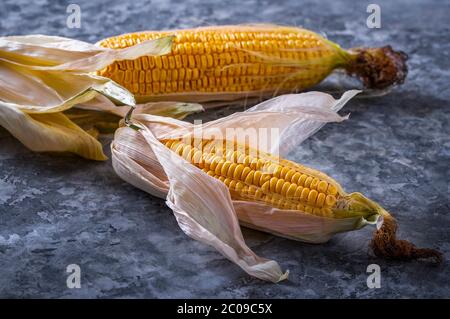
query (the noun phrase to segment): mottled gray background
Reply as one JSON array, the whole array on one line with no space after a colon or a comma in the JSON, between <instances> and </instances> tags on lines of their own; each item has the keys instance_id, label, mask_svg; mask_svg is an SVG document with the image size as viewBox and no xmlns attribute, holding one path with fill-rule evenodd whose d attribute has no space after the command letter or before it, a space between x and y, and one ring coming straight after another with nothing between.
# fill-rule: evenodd
<instances>
[{"instance_id":1,"label":"mottled gray background","mask_svg":"<svg viewBox=\"0 0 450 319\"><path fill-rule=\"evenodd\" d=\"M139 297L222 297L391 298L450 297L448 261L436 268L421 262L402 263L382 261L370 256L367 246L373 227L339 236L326 244L315 246L279 238L255 231L244 230L247 242L258 255L274 259L291 272L289 280L275 285L253 279L214 250L187 237L178 227L174 217L163 201L136 189L119 179L114 173L110 162L93 162L74 157L60 157L30 152L0 127L0 297L27 297ZM107 0L101 1L45 1L2 0L0 7L0 35L40 33L65 36L94 42L104 37L137 30L251 22L272 22L303 26L323 33L344 47L391 44L409 54L410 73L406 83L384 97L353 100L342 112L351 112L351 118L346 123L329 125L301 146L290 158L320 169L335 177L349 191L360 191L382 204L399 218L400 236L423 246L439 248L449 260L450 255L449 234L449 162L450 158L449 19L450 5L448 1L378 1L382 11L382 29L376 30L365 27L367 1L236 0L217 2L190 0L180 3L162 0L144 1ZM72 263L80 264L82 271L82 289L66 289L66 266ZM82 29L66 28L66 7L71 2L79 3L82 11ZM377 262L382 268L382 288L369 290L366 285L366 266ZM210 119L227 114L232 110L222 110L197 116ZM108 153L110 136L101 139Z\"/></svg>"}]
</instances>

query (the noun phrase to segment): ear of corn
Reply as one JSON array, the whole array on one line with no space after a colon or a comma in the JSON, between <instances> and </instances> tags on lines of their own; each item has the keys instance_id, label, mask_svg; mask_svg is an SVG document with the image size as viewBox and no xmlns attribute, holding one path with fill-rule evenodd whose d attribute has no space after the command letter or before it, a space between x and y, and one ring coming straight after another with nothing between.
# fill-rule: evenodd
<instances>
[{"instance_id":1,"label":"ear of corn","mask_svg":"<svg viewBox=\"0 0 450 319\"><path fill-rule=\"evenodd\" d=\"M129 127L119 128L111 145L112 161L115 172L127 182L155 196L165 199L168 206L173 212L182 230L189 236L212 246L253 276L275 282L286 278L276 263L258 258L246 245L238 224L279 236L310 243L325 243L337 233L355 230L370 224L375 225L383 217L385 223L376 231L372 244L373 250L378 256L395 259L409 259L431 257L438 261L442 258L438 251L417 248L410 243L396 238L396 223L390 214L377 204L358 193L347 194L336 181L319 171L267 153L279 145L284 155L299 145L288 141L300 141L319 129L324 122L340 121L333 117L324 117L331 109L335 112L349 100L344 96L338 101L323 93L312 92L303 94L291 95L289 99L274 98L245 111L208 123L205 127L171 119L138 114L129 120L141 129L136 130ZM236 127L245 130L249 128L263 128L284 130L268 145L264 143L259 145L246 133L227 130ZM297 126L295 131L289 129L301 119L305 120L303 111L308 112L307 125ZM314 113L304 104L316 106Z\"/></svg>"},{"instance_id":2,"label":"ear of corn","mask_svg":"<svg viewBox=\"0 0 450 319\"><path fill-rule=\"evenodd\" d=\"M358 216L368 217L379 212L372 209L362 200L357 200L357 195L347 195L336 181L321 172L284 159L280 159L269 154L230 142L218 143L211 140L196 140L190 142L182 140L165 140L164 144L177 154L209 175L221 181L228 187L233 198L237 200L257 201L276 208L288 210L294 210L314 215L332 218L342 218Z\"/></svg>"},{"instance_id":3,"label":"ear of corn","mask_svg":"<svg viewBox=\"0 0 450 319\"><path fill-rule=\"evenodd\" d=\"M401 259L432 258L438 262L442 261L442 254L432 249L419 249L409 242L396 239L397 224L391 215L376 203L359 193L347 194L337 182L321 172L275 156L233 142L196 139L188 141L180 139L170 139L162 141L165 146L210 176L219 180L227 186L233 199L237 200L261 202L266 205L283 210L292 210L307 214L329 218L343 218L362 217L368 220L371 216L380 215L384 220L384 224L375 234L371 245L376 255L390 259Z\"/></svg>"},{"instance_id":4,"label":"ear of corn","mask_svg":"<svg viewBox=\"0 0 450 319\"><path fill-rule=\"evenodd\" d=\"M109 38L99 42L101 46L117 49L125 48L147 40L155 39L169 35L174 35L172 52L166 56L144 57L133 60L117 61L98 73L103 76L108 77L119 83L135 94L139 101L147 100L180 99L197 102L281 93L301 90L312 86L320 82L336 68L342 68L353 74L360 76L369 87L380 88L402 81L406 75L405 56L388 48L346 51L334 43L313 32L299 28L268 25L254 26L226 26L170 31L133 33Z\"/></svg>"}]
</instances>

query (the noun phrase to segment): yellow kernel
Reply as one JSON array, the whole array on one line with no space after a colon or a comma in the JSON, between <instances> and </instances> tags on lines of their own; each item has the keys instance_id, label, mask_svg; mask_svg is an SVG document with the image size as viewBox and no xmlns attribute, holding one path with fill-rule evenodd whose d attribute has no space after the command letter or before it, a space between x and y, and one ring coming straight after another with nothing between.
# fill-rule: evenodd
<instances>
[{"instance_id":1,"label":"yellow kernel","mask_svg":"<svg viewBox=\"0 0 450 319\"><path fill-rule=\"evenodd\" d=\"M147 57L143 57L141 58L142 60L142 66L144 70L147 70L149 67L148 61Z\"/></svg>"},{"instance_id":2,"label":"yellow kernel","mask_svg":"<svg viewBox=\"0 0 450 319\"><path fill-rule=\"evenodd\" d=\"M287 173L291 170L291 169L287 167L283 167L280 173L280 178L282 178L286 180L289 180L285 178Z\"/></svg>"},{"instance_id":3,"label":"yellow kernel","mask_svg":"<svg viewBox=\"0 0 450 319\"><path fill-rule=\"evenodd\" d=\"M313 178L309 176L308 176L305 181L304 186L310 188L311 182L312 184Z\"/></svg>"},{"instance_id":4,"label":"yellow kernel","mask_svg":"<svg viewBox=\"0 0 450 319\"><path fill-rule=\"evenodd\" d=\"M169 68L169 64L167 56L162 56L161 58L163 67L164 69L168 69Z\"/></svg>"},{"instance_id":5,"label":"yellow kernel","mask_svg":"<svg viewBox=\"0 0 450 319\"><path fill-rule=\"evenodd\" d=\"M162 82L166 81L167 77L167 71L163 69L162 71L161 69L160 77L160 81Z\"/></svg>"},{"instance_id":6,"label":"yellow kernel","mask_svg":"<svg viewBox=\"0 0 450 319\"><path fill-rule=\"evenodd\" d=\"M268 174L262 173L262 175L260 179L260 185L263 184L271 179L271 176Z\"/></svg>"},{"instance_id":7,"label":"yellow kernel","mask_svg":"<svg viewBox=\"0 0 450 319\"><path fill-rule=\"evenodd\" d=\"M175 55L175 65L177 69L180 69L182 66L182 62L181 55Z\"/></svg>"},{"instance_id":8,"label":"yellow kernel","mask_svg":"<svg viewBox=\"0 0 450 319\"><path fill-rule=\"evenodd\" d=\"M332 195L327 195L325 200L325 204L328 206L333 207L336 202L336 197Z\"/></svg>"},{"instance_id":9,"label":"yellow kernel","mask_svg":"<svg viewBox=\"0 0 450 319\"><path fill-rule=\"evenodd\" d=\"M233 178L234 177L234 173L237 166L237 164L233 163L229 166L227 173L227 176L231 178Z\"/></svg>"},{"instance_id":10,"label":"yellow kernel","mask_svg":"<svg viewBox=\"0 0 450 319\"><path fill-rule=\"evenodd\" d=\"M224 163L223 163L220 171L220 175L227 176L228 176L228 172L229 168L230 167L232 163L229 161L224 161Z\"/></svg>"},{"instance_id":11,"label":"yellow kernel","mask_svg":"<svg viewBox=\"0 0 450 319\"><path fill-rule=\"evenodd\" d=\"M261 186L260 181L262 175L261 171L255 171L253 180L253 184L257 186Z\"/></svg>"},{"instance_id":12,"label":"yellow kernel","mask_svg":"<svg viewBox=\"0 0 450 319\"><path fill-rule=\"evenodd\" d=\"M334 185L330 184L329 185L327 190L327 194L332 195L337 195L337 191L338 192L336 187Z\"/></svg>"},{"instance_id":13,"label":"yellow kernel","mask_svg":"<svg viewBox=\"0 0 450 319\"><path fill-rule=\"evenodd\" d=\"M255 199L261 199L264 194L261 189L257 189L255 192Z\"/></svg>"},{"instance_id":14,"label":"yellow kernel","mask_svg":"<svg viewBox=\"0 0 450 319\"><path fill-rule=\"evenodd\" d=\"M151 70L147 70L145 73L145 82L149 82L148 83L152 81L152 72Z\"/></svg>"},{"instance_id":15,"label":"yellow kernel","mask_svg":"<svg viewBox=\"0 0 450 319\"><path fill-rule=\"evenodd\" d=\"M192 163L192 159L195 152L195 150L196 149L192 148L191 149L187 155L186 160L187 160Z\"/></svg>"},{"instance_id":16,"label":"yellow kernel","mask_svg":"<svg viewBox=\"0 0 450 319\"><path fill-rule=\"evenodd\" d=\"M146 75L145 71L140 71L139 74L139 83L144 83L145 81L145 75ZM144 85L143 87L145 87Z\"/></svg>"},{"instance_id":17,"label":"yellow kernel","mask_svg":"<svg viewBox=\"0 0 450 319\"><path fill-rule=\"evenodd\" d=\"M319 207L323 207L326 197L327 196L323 193L319 193L317 197L316 204Z\"/></svg>"},{"instance_id":18,"label":"yellow kernel","mask_svg":"<svg viewBox=\"0 0 450 319\"><path fill-rule=\"evenodd\" d=\"M207 67L210 68L213 66L213 58L211 54L210 54L206 56L207 63Z\"/></svg>"},{"instance_id":19,"label":"yellow kernel","mask_svg":"<svg viewBox=\"0 0 450 319\"><path fill-rule=\"evenodd\" d=\"M153 86L152 90L153 88L153 93L159 93L159 82L153 82Z\"/></svg>"},{"instance_id":20,"label":"yellow kernel","mask_svg":"<svg viewBox=\"0 0 450 319\"><path fill-rule=\"evenodd\" d=\"M241 175L241 179L246 181L247 183L247 178L249 174L252 170L248 167L245 167L245 165ZM253 181L253 176L252 174L251 181Z\"/></svg>"},{"instance_id":21,"label":"yellow kernel","mask_svg":"<svg viewBox=\"0 0 450 319\"><path fill-rule=\"evenodd\" d=\"M225 178L223 182L225 183L227 187L230 187L230 182L231 184L232 179L228 178Z\"/></svg>"},{"instance_id":22,"label":"yellow kernel","mask_svg":"<svg viewBox=\"0 0 450 319\"><path fill-rule=\"evenodd\" d=\"M300 200L306 202L308 197L308 195L310 191L310 189L305 187L305 189L304 187L301 193Z\"/></svg>"},{"instance_id":23,"label":"yellow kernel","mask_svg":"<svg viewBox=\"0 0 450 319\"><path fill-rule=\"evenodd\" d=\"M278 165L277 166L273 174L274 176L279 178L282 170L282 166Z\"/></svg>"},{"instance_id":24,"label":"yellow kernel","mask_svg":"<svg viewBox=\"0 0 450 319\"><path fill-rule=\"evenodd\" d=\"M292 183L289 186L289 187L286 193L286 197L290 199L294 197L295 194L297 189L297 185Z\"/></svg>"},{"instance_id":25,"label":"yellow kernel","mask_svg":"<svg viewBox=\"0 0 450 319\"><path fill-rule=\"evenodd\" d=\"M295 183L295 182L292 181L292 178L295 172L293 169L289 169L288 171L283 178L287 181Z\"/></svg>"},{"instance_id":26,"label":"yellow kernel","mask_svg":"<svg viewBox=\"0 0 450 319\"><path fill-rule=\"evenodd\" d=\"M155 68L155 69L152 70L152 77L153 81L159 81L160 77L160 70Z\"/></svg>"},{"instance_id":27,"label":"yellow kernel","mask_svg":"<svg viewBox=\"0 0 450 319\"><path fill-rule=\"evenodd\" d=\"M184 48L186 52L187 55L191 55L192 53L192 49L191 44L190 42L186 42L185 44L184 42Z\"/></svg>"},{"instance_id":28,"label":"yellow kernel","mask_svg":"<svg viewBox=\"0 0 450 319\"><path fill-rule=\"evenodd\" d=\"M259 170L264 166L265 162L264 160L260 159L258 159L256 169Z\"/></svg>"},{"instance_id":29,"label":"yellow kernel","mask_svg":"<svg viewBox=\"0 0 450 319\"><path fill-rule=\"evenodd\" d=\"M210 162L210 169L215 171L215 169L216 169L218 165L221 160L219 157L213 157Z\"/></svg>"},{"instance_id":30,"label":"yellow kernel","mask_svg":"<svg viewBox=\"0 0 450 319\"><path fill-rule=\"evenodd\" d=\"M318 178L314 178L311 183L310 188L311 189L317 189L317 187L320 181Z\"/></svg>"},{"instance_id":31,"label":"yellow kernel","mask_svg":"<svg viewBox=\"0 0 450 319\"><path fill-rule=\"evenodd\" d=\"M154 58L156 67L159 69L163 68L162 67L162 61L161 56L155 56Z\"/></svg>"},{"instance_id":32,"label":"yellow kernel","mask_svg":"<svg viewBox=\"0 0 450 319\"><path fill-rule=\"evenodd\" d=\"M308 176L304 174L302 174L299 179L297 183L300 186L304 186L305 180L306 180Z\"/></svg>"},{"instance_id":33,"label":"yellow kernel","mask_svg":"<svg viewBox=\"0 0 450 319\"><path fill-rule=\"evenodd\" d=\"M234 180L229 179L231 180L229 184L229 188L232 190L236 190L236 188L237 182Z\"/></svg>"},{"instance_id":34,"label":"yellow kernel","mask_svg":"<svg viewBox=\"0 0 450 319\"><path fill-rule=\"evenodd\" d=\"M201 162L202 152L197 150L196 150L193 156L192 160L193 164L199 164Z\"/></svg>"},{"instance_id":35,"label":"yellow kernel","mask_svg":"<svg viewBox=\"0 0 450 319\"><path fill-rule=\"evenodd\" d=\"M274 177L273 176L270 180L270 192L272 192L272 193L276 191L276 187L278 180L278 178Z\"/></svg>"},{"instance_id":36,"label":"yellow kernel","mask_svg":"<svg viewBox=\"0 0 450 319\"><path fill-rule=\"evenodd\" d=\"M188 57L188 67L193 69L194 67L195 69L195 60L194 56L190 55Z\"/></svg>"},{"instance_id":37,"label":"yellow kernel","mask_svg":"<svg viewBox=\"0 0 450 319\"><path fill-rule=\"evenodd\" d=\"M235 164L237 165L234 171L233 176L234 179L241 179L241 176L244 169L244 166L241 164Z\"/></svg>"},{"instance_id":38,"label":"yellow kernel","mask_svg":"<svg viewBox=\"0 0 450 319\"><path fill-rule=\"evenodd\" d=\"M254 185L253 181L255 172L255 171L249 169L251 168L246 167L244 170L248 169L249 171L246 177L245 178L244 182L248 185ZM243 173L244 176L244 172Z\"/></svg>"},{"instance_id":39,"label":"yellow kernel","mask_svg":"<svg viewBox=\"0 0 450 319\"><path fill-rule=\"evenodd\" d=\"M298 185L302 185L299 182L299 178L303 175L298 172L295 172L292 177L291 180L291 182L296 184ZM293 170L292 170L293 172L295 171Z\"/></svg>"},{"instance_id":40,"label":"yellow kernel","mask_svg":"<svg viewBox=\"0 0 450 319\"><path fill-rule=\"evenodd\" d=\"M181 143L179 144L178 144L175 150L175 154L176 153L181 156L182 153L184 149L184 145Z\"/></svg>"},{"instance_id":41,"label":"yellow kernel","mask_svg":"<svg viewBox=\"0 0 450 319\"><path fill-rule=\"evenodd\" d=\"M314 205L317 197L318 193L316 190L312 189L312 191L311 189L308 195L308 199L307 200L308 204L313 205Z\"/></svg>"},{"instance_id":42,"label":"yellow kernel","mask_svg":"<svg viewBox=\"0 0 450 319\"><path fill-rule=\"evenodd\" d=\"M303 191L303 187L301 186L297 186L296 190L295 191L294 198L296 199L300 199L302 191ZM295 185L294 183L293 185Z\"/></svg>"},{"instance_id":43,"label":"yellow kernel","mask_svg":"<svg viewBox=\"0 0 450 319\"><path fill-rule=\"evenodd\" d=\"M169 56L168 58L169 62L169 65L170 69L174 69L175 67L175 61L173 56Z\"/></svg>"},{"instance_id":44,"label":"yellow kernel","mask_svg":"<svg viewBox=\"0 0 450 319\"><path fill-rule=\"evenodd\" d=\"M244 188L244 186L247 187L240 181L238 181L235 186L235 190L239 192L242 192Z\"/></svg>"},{"instance_id":45,"label":"yellow kernel","mask_svg":"<svg viewBox=\"0 0 450 319\"><path fill-rule=\"evenodd\" d=\"M281 189L281 193L284 197L285 196L288 190L291 185L291 183L289 182L284 182L284 183Z\"/></svg>"},{"instance_id":46,"label":"yellow kernel","mask_svg":"<svg viewBox=\"0 0 450 319\"><path fill-rule=\"evenodd\" d=\"M265 194L269 193L270 187L270 183L271 182L267 181L261 186L261 190L265 193L267 193Z\"/></svg>"},{"instance_id":47,"label":"yellow kernel","mask_svg":"<svg viewBox=\"0 0 450 319\"><path fill-rule=\"evenodd\" d=\"M130 70L126 70L125 73L125 83L131 83L132 79L132 72Z\"/></svg>"},{"instance_id":48,"label":"yellow kernel","mask_svg":"<svg viewBox=\"0 0 450 319\"><path fill-rule=\"evenodd\" d=\"M317 187L317 190L322 193L325 193L328 187L328 183L325 181L320 181Z\"/></svg>"},{"instance_id":49,"label":"yellow kernel","mask_svg":"<svg viewBox=\"0 0 450 319\"><path fill-rule=\"evenodd\" d=\"M258 159L254 158L253 158L250 163L250 168L251 168L255 170L257 169L257 165Z\"/></svg>"},{"instance_id":50,"label":"yellow kernel","mask_svg":"<svg viewBox=\"0 0 450 319\"><path fill-rule=\"evenodd\" d=\"M276 193L281 193L282 188L285 182L284 179L278 179L276 186Z\"/></svg>"}]
</instances>

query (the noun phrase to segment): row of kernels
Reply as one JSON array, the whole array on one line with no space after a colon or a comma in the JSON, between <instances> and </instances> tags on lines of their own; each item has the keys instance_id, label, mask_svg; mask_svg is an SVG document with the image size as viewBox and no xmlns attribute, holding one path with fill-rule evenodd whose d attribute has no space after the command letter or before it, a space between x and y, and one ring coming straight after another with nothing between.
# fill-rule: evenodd
<instances>
[{"instance_id":1,"label":"row of kernels","mask_svg":"<svg viewBox=\"0 0 450 319\"><path fill-rule=\"evenodd\" d=\"M184 143L178 140L170 140L165 142L165 145L179 155L189 161L196 162L203 162L205 166L201 167L205 173L222 181L233 191L247 195L252 196L257 200L261 200L274 206L284 209L293 209L317 215L331 217L332 212L330 208L333 206L336 200L334 196L320 193L313 189L304 188L261 172L253 170L248 166L230 161L225 158L209 153L204 153L200 151L195 147ZM295 200L299 200L303 203L296 203ZM238 154L233 157L237 158ZM199 145L204 143L196 143Z\"/></svg>"},{"instance_id":2,"label":"row of kernels","mask_svg":"<svg viewBox=\"0 0 450 319\"><path fill-rule=\"evenodd\" d=\"M333 206L336 201L336 197L333 195L326 194L315 189L310 188L306 186L302 186L285 180L280 178L275 177L271 177L270 180L266 181L261 187L264 193L277 193L289 199L299 200L313 206L323 207L324 206Z\"/></svg>"},{"instance_id":3,"label":"row of kernels","mask_svg":"<svg viewBox=\"0 0 450 319\"><path fill-rule=\"evenodd\" d=\"M239 52L252 51L257 51L269 55L278 53L278 54L282 53L286 57L297 57L301 54L312 52L317 52L320 56L330 52L328 48L321 46L321 44L313 41L303 40L280 41L274 40L254 40L252 41L239 41L229 42L225 41L209 42L182 42L176 41L173 46L172 50L172 54L186 54L191 55L202 54Z\"/></svg>"},{"instance_id":4,"label":"row of kernels","mask_svg":"<svg viewBox=\"0 0 450 319\"><path fill-rule=\"evenodd\" d=\"M155 69L143 71L144 70L117 70L113 72L106 71L100 74L103 76L107 76L122 84L136 83L147 84L151 84L151 82L174 82L195 80L199 81L200 86L204 87L223 86L230 86L239 84L244 85L248 85L265 83L269 84L282 83L283 78L282 78L281 74L279 78L265 78L261 76L256 77L252 76L252 72L251 68L241 68L240 74L232 76L226 74L230 74L230 70L222 70L218 69L211 75L198 69L182 69L166 70ZM296 80L300 80L301 77L297 77Z\"/></svg>"},{"instance_id":5,"label":"row of kernels","mask_svg":"<svg viewBox=\"0 0 450 319\"><path fill-rule=\"evenodd\" d=\"M162 69L198 68L203 69L208 69L219 66L234 67L244 67L251 63L252 70L259 70L268 74L279 72L282 67L271 66L279 60L286 60L294 64L302 59L301 53L298 54L288 51L288 52L269 54L265 53L260 57L256 54L237 52L229 52L217 54L203 54L191 55L182 53L174 52L170 54L162 56L146 56L133 60L116 61L113 65L117 65L117 68L123 70L134 70L132 69L146 70L155 68ZM316 67L324 68L321 64ZM310 57L305 57L305 59L310 59ZM290 66L295 68L295 65Z\"/></svg>"},{"instance_id":6,"label":"row of kernels","mask_svg":"<svg viewBox=\"0 0 450 319\"><path fill-rule=\"evenodd\" d=\"M319 39L315 34L301 31L295 32L284 31L276 30L266 32L254 30L243 31L223 30L189 30L174 32L144 32L132 34L128 34L111 38L102 41L101 45L113 48L121 48L131 46L144 41L155 39L170 35L175 35L174 42L179 43L187 42L188 43L232 42L249 42L253 41L260 42L269 41L288 42L291 46L295 45L301 48L302 44L295 41L307 41L311 42L315 45L324 45L324 42Z\"/></svg>"},{"instance_id":7,"label":"row of kernels","mask_svg":"<svg viewBox=\"0 0 450 319\"><path fill-rule=\"evenodd\" d=\"M154 82L149 84L145 83L128 83L130 84L123 83L122 86L123 86L134 94L143 96L148 95L164 94L188 92L206 92L210 93L231 92L257 92L262 90L266 91L279 90L279 89L293 91L299 90L304 86L295 84L291 85L286 84L282 85L276 84L260 84L256 83L244 85L238 85L216 86L212 87L210 86L204 87L200 81L201 80L191 80L193 81Z\"/></svg>"},{"instance_id":8,"label":"row of kernels","mask_svg":"<svg viewBox=\"0 0 450 319\"><path fill-rule=\"evenodd\" d=\"M292 183L324 193L331 195L337 195L337 188L332 184L318 178L301 173L289 167L273 164L276 169L274 176L285 180Z\"/></svg>"}]
</instances>

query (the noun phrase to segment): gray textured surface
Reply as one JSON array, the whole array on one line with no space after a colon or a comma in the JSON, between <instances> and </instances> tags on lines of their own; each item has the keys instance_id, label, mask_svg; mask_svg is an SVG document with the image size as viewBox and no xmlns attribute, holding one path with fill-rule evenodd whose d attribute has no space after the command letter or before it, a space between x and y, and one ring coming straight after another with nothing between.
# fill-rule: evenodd
<instances>
[{"instance_id":1,"label":"gray textured surface","mask_svg":"<svg viewBox=\"0 0 450 319\"><path fill-rule=\"evenodd\" d=\"M186 297L342 297L363 298L386 297L450 297L448 261L436 268L420 262L402 263L381 261L369 256L367 244L374 229L369 228L339 236L325 245L312 246L245 229L247 242L259 255L274 259L291 272L290 280L274 285L251 278L212 249L185 236L164 202L132 187L115 176L109 161L101 163L91 162L74 157L62 157L31 153L4 130L0 128L0 297ZM450 258L449 232L450 188L449 183L450 143L449 36L449 1L380 1L382 12L382 29L372 31L365 26L367 2L341 1L225 1L215 4L205 1L188 0L183 4L167 1L78 1L82 10L82 28L70 30L64 26L68 1L34 1L2 0L0 15L0 35L39 33L61 35L94 42L104 37L137 30L248 22L271 22L300 25L326 33L328 37L344 46L392 44L410 55L410 73L406 84L379 98L353 100L344 110L351 113L351 119L345 123L327 126L289 157L322 170L339 180L348 191L360 191L379 202L396 215L400 223L400 236L421 245L438 248ZM66 289L66 266L72 263L80 264L82 271L82 289ZM382 273L382 288L369 290L366 285L366 266L375 262L381 265ZM202 118L214 118L230 112L226 110L207 114ZM104 137L105 150L111 137Z\"/></svg>"}]
</instances>

